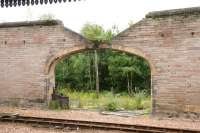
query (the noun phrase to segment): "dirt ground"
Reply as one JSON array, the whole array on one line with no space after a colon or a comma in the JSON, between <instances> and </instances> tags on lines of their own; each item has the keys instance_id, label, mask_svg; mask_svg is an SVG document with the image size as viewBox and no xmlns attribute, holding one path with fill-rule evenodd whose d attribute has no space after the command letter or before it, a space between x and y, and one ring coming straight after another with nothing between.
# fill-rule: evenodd
<instances>
[{"instance_id":1,"label":"dirt ground","mask_svg":"<svg viewBox=\"0 0 200 133\"><path fill-rule=\"evenodd\" d=\"M167 127L171 128L190 129L195 129L200 130L200 120L193 120L176 118L169 118L153 117L149 115L136 116L126 117L111 115L103 115L99 112L95 111L75 110L56 111L48 110L43 110L35 108L29 109L18 108L8 107L0 107L0 113L17 113L21 115L30 116L45 117L56 118L65 119L80 120L95 121L113 123L136 124L143 125ZM14 129L17 130L15 131L20 130L20 133L24 133L25 132L27 133L27 130L32 130L35 132L39 132L45 133L45 130L44 132L37 129L30 128L24 127L21 130L20 126L16 125ZM3 132L0 131L0 133L12 133L11 128L13 127L12 125L8 124L8 128ZM0 123L0 130L3 129L7 125ZM83 131L77 131L75 132L86 133ZM53 133L59 131L50 131ZM97 133L103 133L105 132L99 132L97 131ZM74 133L74 131L73 131L69 133ZM96 133L96 132L92 131L92 133ZM89 132L87 131L87 133L91 133ZM106 133L108 133L107 130Z\"/></svg>"}]
</instances>

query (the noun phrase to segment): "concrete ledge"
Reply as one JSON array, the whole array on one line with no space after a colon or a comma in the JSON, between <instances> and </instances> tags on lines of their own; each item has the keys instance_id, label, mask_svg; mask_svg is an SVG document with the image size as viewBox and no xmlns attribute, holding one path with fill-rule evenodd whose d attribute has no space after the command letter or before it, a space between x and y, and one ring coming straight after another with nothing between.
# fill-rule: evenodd
<instances>
[{"instance_id":1,"label":"concrete ledge","mask_svg":"<svg viewBox=\"0 0 200 133\"><path fill-rule=\"evenodd\" d=\"M168 17L177 15L180 16L185 16L195 14L200 14L200 7L193 7L191 8L187 8L177 9L167 10L159 11L155 11L151 12L146 15L146 18L153 18Z\"/></svg>"},{"instance_id":2,"label":"concrete ledge","mask_svg":"<svg viewBox=\"0 0 200 133\"><path fill-rule=\"evenodd\" d=\"M62 25L62 22L59 20L40 20L38 21L30 21L16 22L10 22L0 23L0 28L4 28L15 27L20 27L31 26L35 26L40 25L38 26L42 25L41 26L58 25Z\"/></svg>"}]
</instances>

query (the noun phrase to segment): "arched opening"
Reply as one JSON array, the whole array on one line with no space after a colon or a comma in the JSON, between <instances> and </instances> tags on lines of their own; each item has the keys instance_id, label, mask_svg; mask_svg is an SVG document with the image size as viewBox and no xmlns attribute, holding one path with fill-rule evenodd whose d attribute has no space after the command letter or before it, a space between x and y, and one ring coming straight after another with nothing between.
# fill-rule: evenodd
<instances>
[{"instance_id":1,"label":"arched opening","mask_svg":"<svg viewBox=\"0 0 200 133\"><path fill-rule=\"evenodd\" d=\"M130 102L130 106L129 104L130 98L123 103L128 103L121 108L130 109L132 105L134 106L131 108L143 109L147 106L149 113L151 108L152 100L152 83L151 79L155 69L148 58L140 51L131 48L127 48L115 46L111 48L100 48L98 51L100 59L99 64L99 75L102 76L99 81L100 87L100 93L102 90L110 93L108 94L114 94L114 97L119 96L126 92L127 96L137 96L138 100L133 102L138 102L139 105L134 105ZM58 91L56 90L63 95L71 97L72 101L76 101L73 103L77 103L77 107L81 107L80 101L77 102L75 98L70 95L75 95L71 92L95 91L95 79L94 72L89 65L93 64L95 63L87 62L92 59L86 60L89 58L91 58L94 53L92 49L80 48L81 49L69 50L65 51L60 54L56 55L49 65L48 71L49 75L51 75L53 83ZM108 64L104 64L100 60L106 60ZM63 88L70 88L70 92L68 89L65 93ZM147 96L145 100L140 99L145 96ZM78 72L76 70L78 69L82 69ZM78 95L76 98L79 97L82 95ZM80 68L82 64L84 67ZM94 94L95 93L91 93L87 95ZM112 68L117 70L111 70ZM118 100L117 104L120 104ZM72 67L75 63L76 65ZM141 76L143 73L143 77ZM145 104L146 99L146 106Z\"/></svg>"}]
</instances>

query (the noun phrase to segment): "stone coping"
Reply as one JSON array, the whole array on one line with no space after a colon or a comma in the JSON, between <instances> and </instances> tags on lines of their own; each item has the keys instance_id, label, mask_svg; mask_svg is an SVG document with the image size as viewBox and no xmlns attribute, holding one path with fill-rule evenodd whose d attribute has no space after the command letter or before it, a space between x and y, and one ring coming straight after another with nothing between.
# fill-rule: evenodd
<instances>
[{"instance_id":1,"label":"stone coping","mask_svg":"<svg viewBox=\"0 0 200 133\"><path fill-rule=\"evenodd\" d=\"M187 8L175 9L169 10L157 11L149 12L146 16L146 18L159 18L163 17L178 16L186 16L194 14L200 14L200 7L190 7L192 8Z\"/></svg>"},{"instance_id":2,"label":"stone coping","mask_svg":"<svg viewBox=\"0 0 200 133\"><path fill-rule=\"evenodd\" d=\"M38 20L36 21L29 21L15 22L10 22L0 23L0 28L5 28L14 27L18 27L33 26L42 26L57 25L62 25L62 22L59 20Z\"/></svg>"}]
</instances>

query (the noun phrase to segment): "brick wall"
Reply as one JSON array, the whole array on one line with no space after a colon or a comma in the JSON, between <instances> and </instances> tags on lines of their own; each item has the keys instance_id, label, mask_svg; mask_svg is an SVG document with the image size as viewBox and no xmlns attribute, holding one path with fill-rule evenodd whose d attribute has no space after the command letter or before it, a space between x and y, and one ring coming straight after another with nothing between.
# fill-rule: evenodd
<instances>
[{"instance_id":1,"label":"brick wall","mask_svg":"<svg viewBox=\"0 0 200 133\"><path fill-rule=\"evenodd\" d=\"M199 8L194 10L176 10L160 12L154 12L149 14L142 20L113 38L112 45L101 44L100 48L110 48L138 55L142 57L148 61L151 68L152 80L152 110L154 114L163 113L200 113L200 44L200 11ZM57 21L39 22L3 23L5 24L0 24L0 100L3 103L11 101L18 101L23 104L21 101L28 100L30 102L43 102L48 101L50 95L55 84L54 77L54 71L55 65L63 56L82 51L83 50L91 48L89 42L79 35L68 29L64 28L61 22Z\"/></svg>"},{"instance_id":2,"label":"brick wall","mask_svg":"<svg viewBox=\"0 0 200 133\"><path fill-rule=\"evenodd\" d=\"M147 15L147 17L115 37L113 41L113 45L119 45L128 49L134 47L134 48L142 51L146 56L149 61L155 68L152 73L152 77L153 113L200 113L200 44L200 19L199 8L196 9L194 13L189 9L174 10L170 11L158 12L154 12Z\"/></svg>"},{"instance_id":3,"label":"brick wall","mask_svg":"<svg viewBox=\"0 0 200 133\"><path fill-rule=\"evenodd\" d=\"M61 50L67 49L67 50L81 45L81 47L87 44L85 40L79 35L67 29L65 29L61 22L57 21L47 22L33 22L9 23L5 23L0 25L0 76L0 98L2 103L5 103L5 101L13 101L24 104L23 100L34 102L42 102L46 101L48 97L48 93L54 86L53 73L45 72L46 66L48 62L54 55L59 54Z\"/></svg>"}]
</instances>

